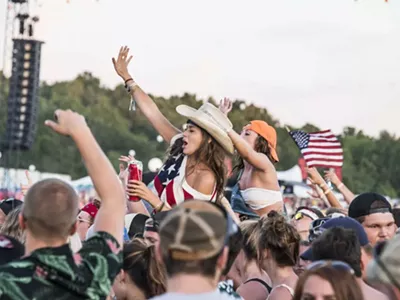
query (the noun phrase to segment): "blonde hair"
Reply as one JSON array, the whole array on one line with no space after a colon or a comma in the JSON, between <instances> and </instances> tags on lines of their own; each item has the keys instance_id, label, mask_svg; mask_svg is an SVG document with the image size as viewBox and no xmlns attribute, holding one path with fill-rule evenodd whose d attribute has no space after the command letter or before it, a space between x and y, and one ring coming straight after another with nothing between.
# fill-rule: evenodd
<instances>
[{"instance_id":1,"label":"blonde hair","mask_svg":"<svg viewBox=\"0 0 400 300\"><path fill-rule=\"evenodd\" d=\"M299 252L300 237L295 228L286 222L285 217L275 211L271 211L267 216L263 216L260 220L257 221L255 225L251 224L248 229L251 232L248 239L249 249L257 249L257 262L260 268L261 267L265 258L265 250L267 250L279 267L291 266L295 266L298 260Z\"/></svg>"},{"instance_id":2,"label":"blonde hair","mask_svg":"<svg viewBox=\"0 0 400 300\"><path fill-rule=\"evenodd\" d=\"M255 242L249 238L253 235L252 234L256 229L258 225L258 221L252 220L249 220L241 222L239 226L242 234L243 240L243 250L247 260L257 260L258 256L257 246Z\"/></svg>"},{"instance_id":3,"label":"blonde hair","mask_svg":"<svg viewBox=\"0 0 400 300\"><path fill-rule=\"evenodd\" d=\"M1 227L0 232L5 235L12 237L16 239L22 243L24 243L25 239L24 231L22 229L19 224L19 216L21 212L22 206L18 206L18 207L11 211L7 216L5 220L5 221Z\"/></svg>"}]
</instances>

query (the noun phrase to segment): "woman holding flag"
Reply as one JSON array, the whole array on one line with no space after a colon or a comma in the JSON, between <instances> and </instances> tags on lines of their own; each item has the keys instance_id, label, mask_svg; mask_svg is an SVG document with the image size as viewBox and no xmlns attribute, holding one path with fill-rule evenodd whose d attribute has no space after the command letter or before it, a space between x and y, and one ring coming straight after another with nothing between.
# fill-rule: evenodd
<instances>
[{"instance_id":1,"label":"woman holding flag","mask_svg":"<svg viewBox=\"0 0 400 300\"><path fill-rule=\"evenodd\" d=\"M283 198L278 181L277 174L274 164L279 161L276 149L277 145L277 135L275 129L264 121L258 120L254 120L244 127L240 135L230 128L225 129L235 148L239 156L238 163L235 168L238 170L238 181L232 192L231 203L233 210L240 215L250 217L256 217L268 214L270 210L280 211L284 210ZM227 115L232 109L232 101L226 98L220 102L220 110Z\"/></svg>"}]
</instances>

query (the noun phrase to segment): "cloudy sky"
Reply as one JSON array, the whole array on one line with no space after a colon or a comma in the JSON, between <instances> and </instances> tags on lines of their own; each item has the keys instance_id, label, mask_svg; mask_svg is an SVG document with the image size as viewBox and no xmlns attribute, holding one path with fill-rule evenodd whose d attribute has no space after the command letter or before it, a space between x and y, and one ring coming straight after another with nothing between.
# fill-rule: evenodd
<instances>
[{"instance_id":1,"label":"cloudy sky","mask_svg":"<svg viewBox=\"0 0 400 300\"><path fill-rule=\"evenodd\" d=\"M117 53L120 45L126 44L130 46L135 57L130 70L142 87L153 94L165 96L186 92L195 93L201 97L211 96L218 98L225 96L242 99L265 107L283 123L299 126L307 122L339 132L346 125L354 126L374 135L385 129L400 136L400 125L397 121L400 110L400 0L391 0L387 3L383 0L200 0L71 0L69 5L66 0L37 0L36 12L40 14L41 21L37 28L37 35L45 41L42 58L42 79L50 82L74 78L78 73L89 70L99 77L105 85L113 87L120 82L111 65L111 57ZM5 5L1 5L0 16L4 16Z\"/></svg>"}]
</instances>

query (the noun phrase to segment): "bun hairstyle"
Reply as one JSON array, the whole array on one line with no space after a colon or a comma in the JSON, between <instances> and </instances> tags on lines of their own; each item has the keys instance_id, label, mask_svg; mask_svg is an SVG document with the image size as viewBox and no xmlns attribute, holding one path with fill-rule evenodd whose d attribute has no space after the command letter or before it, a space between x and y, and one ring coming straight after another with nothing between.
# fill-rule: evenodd
<instances>
[{"instance_id":1,"label":"bun hairstyle","mask_svg":"<svg viewBox=\"0 0 400 300\"><path fill-rule=\"evenodd\" d=\"M285 218L276 211L271 211L267 216L263 216L260 220L258 220L256 225L250 225L255 227L254 228L250 227L252 231L248 240L249 245L248 247L252 252L257 251L257 261L260 268L263 266L263 262L265 258L265 251L268 250L272 258L277 263L278 267L295 266L298 260L299 252L300 237L295 228L287 222Z\"/></svg>"},{"instance_id":2,"label":"bun hairstyle","mask_svg":"<svg viewBox=\"0 0 400 300\"><path fill-rule=\"evenodd\" d=\"M166 290L166 286L165 271L163 266L157 261L154 246L149 246L141 239L135 237L132 241L124 245L123 252L123 271L129 276L132 281L145 295L147 299L163 294Z\"/></svg>"}]
</instances>

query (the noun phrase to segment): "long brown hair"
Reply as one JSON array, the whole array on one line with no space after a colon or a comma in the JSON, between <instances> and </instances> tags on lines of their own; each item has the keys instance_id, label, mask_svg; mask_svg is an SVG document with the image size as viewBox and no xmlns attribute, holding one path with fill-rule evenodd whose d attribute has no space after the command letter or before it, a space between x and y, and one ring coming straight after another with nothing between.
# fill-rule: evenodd
<instances>
[{"instance_id":1,"label":"long brown hair","mask_svg":"<svg viewBox=\"0 0 400 300\"><path fill-rule=\"evenodd\" d=\"M224 195L225 184L227 175L225 163L226 152L218 142L206 131L191 121L187 122L194 125L201 130L202 136L202 141L198 150L193 154L196 161L197 162L190 172L193 172L194 170L199 164L203 164L210 168L213 173L215 177L216 183L216 198L218 203ZM174 143L168 150L169 154L167 159L182 153L183 151L183 138L178 138ZM211 139L211 142L208 141Z\"/></svg>"},{"instance_id":2,"label":"long brown hair","mask_svg":"<svg viewBox=\"0 0 400 300\"><path fill-rule=\"evenodd\" d=\"M166 290L166 284L165 271L163 265L156 259L155 246L149 246L141 239L135 237L132 241L124 245L123 250L123 269L128 275L134 283L145 295L147 299L163 294Z\"/></svg>"},{"instance_id":3,"label":"long brown hair","mask_svg":"<svg viewBox=\"0 0 400 300\"><path fill-rule=\"evenodd\" d=\"M265 154L269 159L272 163L276 163L276 160L272 157L270 149L269 142L261 136L259 134L258 136L255 143L255 150L256 152ZM235 155L235 162L233 170L233 172L238 172L243 169L244 169L244 163L243 159L239 154Z\"/></svg>"},{"instance_id":4,"label":"long brown hair","mask_svg":"<svg viewBox=\"0 0 400 300\"><path fill-rule=\"evenodd\" d=\"M305 284L308 279L312 276L317 276L329 282L330 283L335 294L335 300L344 300L353 299L362 300L364 299L363 294L358 283L355 278L352 274L344 270L340 270L336 269L331 266L327 265L327 266L322 267L311 270L305 271L299 279L296 286L294 295L293 300L301 300Z\"/></svg>"}]
</instances>

